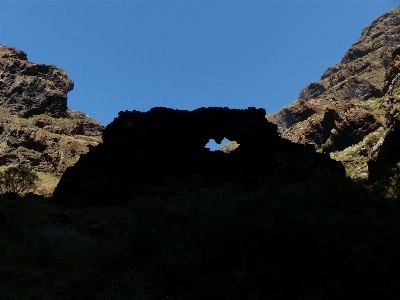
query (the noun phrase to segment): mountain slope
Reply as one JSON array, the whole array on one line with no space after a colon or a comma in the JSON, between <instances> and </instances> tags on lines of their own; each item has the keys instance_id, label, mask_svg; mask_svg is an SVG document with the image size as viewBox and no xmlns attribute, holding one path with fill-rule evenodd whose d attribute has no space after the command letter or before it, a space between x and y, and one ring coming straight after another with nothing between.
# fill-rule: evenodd
<instances>
[{"instance_id":1,"label":"mountain slope","mask_svg":"<svg viewBox=\"0 0 400 300\"><path fill-rule=\"evenodd\" d=\"M355 178L367 178L369 173L368 162L375 161L388 133L398 118L398 97L400 89L398 87L398 66L400 59L400 6L374 19L372 23L364 28L361 36L345 54L341 62L328 68L322 75L318 82L310 83L300 92L298 100L266 118L277 125L282 136L297 143L313 145L317 150L330 153L331 157L341 162L345 165L348 175Z\"/></svg>"},{"instance_id":2,"label":"mountain slope","mask_svg":"<svg viewBox=\"0 0 400 300\"><path fill-rule=\"evenodd\" d=\"M18 165L28 167L51 177L52 186L42 187L41 193L51 193L56 183L67 167L73 165L82 153L86 153L90 148L96 146L101 140L102 127L99 122L90 118L81 112L70 110L67 106L67 94L73 87L73 83L68 77L65 71L52 65L36 64L29 61L25 53L14 48L0 45L0 168Z\"/></svg>"}]
</instances>

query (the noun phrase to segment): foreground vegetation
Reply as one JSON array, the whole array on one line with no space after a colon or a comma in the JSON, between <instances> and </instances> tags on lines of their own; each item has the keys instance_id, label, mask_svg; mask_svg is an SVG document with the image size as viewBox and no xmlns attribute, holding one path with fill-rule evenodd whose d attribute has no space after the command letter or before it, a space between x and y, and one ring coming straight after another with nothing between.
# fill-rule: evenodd
<instances>
[{"instance_id":1,"label":"foreground vegetation","mask_svg":"<svg viewBox=\"0 0 400 300\"><path fill-rule=\"evenodd\" d=\"M38 185L39 177L36 172L31 169L24 167L8 167L4 172L0 172L0 186L4 194L5 193L14 193L20 195L25 195L26 193L35 191Z\"/></svg>"},{"instance_id":2,"label":"foreground vegetation","mask_svg":"<svg viewBox=\"0 0 400 300\"><path fill-rule=\"evenodd\" d=\"M388 194L386 182L370 188L337 174L317 172L305 182L284 184L274 177L235 182L212 188L204 177L196 176L184 179L170 176L159 187L148 187L143 195L133 197L124 205L66 208L53 203L52 199L29 195L23 198L8 193L0 200L0 299L167 299L271 299L359 299L375 297L381 299L397 298L400 287L400 234L398 194L392 190Z\"/></svg>"}]
</instances>

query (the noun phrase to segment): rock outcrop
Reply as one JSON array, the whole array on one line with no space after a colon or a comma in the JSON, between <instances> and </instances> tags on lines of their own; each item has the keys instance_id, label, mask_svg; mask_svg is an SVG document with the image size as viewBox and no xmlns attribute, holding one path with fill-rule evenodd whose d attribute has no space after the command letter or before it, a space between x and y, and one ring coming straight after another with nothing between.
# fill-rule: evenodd
<instances>
[{"instance_id":1,"label":"rock outcrop","mask_svg":"<svg viewBox=\"0 0 400 300\"><path fill-rule=\"evenodd\" d=\"M386 133L391 131L393 125L399 118L399 92L398 81L400 54L400 6L375 19L371 24L365 27L360 37L345 54L341 62L328 68L321 76L320 81L309 84L300 92L298 100L274 114L267 116L268 120L278 125L281 136L300 144L311 144L319 151L330 153L332 158L343 162L349 176L357 178L367 178L369 173L368 162L375 161L385 140Z\"/></svg>"},{"instance_id":2,"label":"rock outcrop","mask_svg":"<svg viewBox=\"0 0 400 300\"><path fill-rule=\"evenodd\" d=\"M128 199L129 195L137 193L145 184L156 184L170 175L189 177L195 173L210 179L210 185L217 185L229 181L255 181L258 177L276 174L286 181L303 180L313 171L324 167L344 173L342 164L330 159L328 154L317 154L313 148L296 144L278 136L276 125L265 120L265 110L253 108L243 110L224 108L200 108L193 111L187 111L156 107L147 112L131 111L120 112L118 117L103 130L103 142L87 153L82 155L75 165L67 169L54 193L54 198L61 203L83 205L93 203L111 203ZM226 153L219 151L211 151L205 147L210 138L219 143L225 138L237 142L240 146L233 151Z\"/></svg>"},{"instance_id":3,"label":"rock outcrop","mask_svg":"<svg viewBox=\"0 0 400 300\"><path fill-rule=\"evenodd\" d=\"M0 107L7 107L11 113L19 116L25 118L40 114L45 114L54 117L67 117L67 93L73 89L73 83L68 77L65 71L52 65L38 64L33 63L27 60L27 56L24 52L16 50L12 47L0 46Z\"/></svg>"},{"instance_id":4,"label":"rock outcrop","mask_svg":"<svg viewBox=\"0 0 400 300\"><path fill-rule=\"evenodd\" d=\"M37 171L59 178L68 166L73 165L82 153L86 153L90 148L96 146L101 140L103 126L97 121L90 118L81 112L71 110L67 106L67 94L73 87L73 83L68 77L65 71L52 65L36 64L29 61L25 53L10 47L0 46L0 168L18 165L31 168ZM54 185L46 191L50 193Z\"/></svg>"}]
</instances>

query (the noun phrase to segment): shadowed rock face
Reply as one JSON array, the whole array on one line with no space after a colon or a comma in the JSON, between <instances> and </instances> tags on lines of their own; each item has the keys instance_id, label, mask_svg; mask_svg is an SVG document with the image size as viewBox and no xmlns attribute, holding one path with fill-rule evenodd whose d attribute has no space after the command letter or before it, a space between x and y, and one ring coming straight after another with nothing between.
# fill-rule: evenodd
<instances>
[{"instance_id":1,"label":"shadowed rock face","mask_svg":"<svg viewBox=\"0 0 400 300\"><path fill-rule=\"evenodd\" d=\"M384 140L382 140L379 153L372 159L368 161L369 174L369 178L373 181L378 180L380 177L385 176L390 169L395 166L399 166L400 158L400 123L396 123L387 133Z\"/></svg>"},{"instance_id":2,"label":"shadowed rock face","mask_svg":"<svg viewBox=\"0 0 400 300\"><path fill-rule=\"evenodd\" d=\"M156 107L147 112L131 111L120 112L118 117L106 127L103 133L103 143L80 157L79 161L65 172L54 194L56 200L67 204L112 203L112 201L126 199L131 194L135 193L135 186L148 183L155 184L169 175L188 176L195 174L211 176L214 183L221 184L227 181L254 178L275 174L289 181L305 179L314 169L327 167L332 170L344 173L344 169L341 164L330 159L328 154L316 154L313 148L295 144L278 136L276 126L265 119L265 109L249 108L245 110L222 108L200 108L193 111L187 111ZM204 146L213 138L217 143L225 138L237 142L241 146L231 152L211 151Z\"/></svg>"},{"instance_id":3,"label":"shadowed rock face","mask_svg":"<svg viewBox=\"0 0 400 300\"><path fill-rule=\"evenodd\" d=\"M377 157L387 133L392 130L394 120L400 120L398 116L400 88L398 83L399 79L400 43L400 6L374 19L372 23L364 28L361 36L344 55L343 59L335 65L328 68L322 75L319 81L308 85L300 92L299 99L278 112L267 117L272 122L278 125L281 136L297 143L313 145L317 149L331 154L332 158L343 162L349 176L357 178L367 178L369 173L368 167L369 161L377 161Z\"/></svg>"}]
</instances>

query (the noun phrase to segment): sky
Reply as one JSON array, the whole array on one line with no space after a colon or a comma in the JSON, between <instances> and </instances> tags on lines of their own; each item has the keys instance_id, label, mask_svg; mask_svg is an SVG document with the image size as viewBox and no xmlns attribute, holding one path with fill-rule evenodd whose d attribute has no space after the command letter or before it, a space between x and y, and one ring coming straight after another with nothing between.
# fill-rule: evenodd
<instances>
[{"instance_id":1,"label":"sky","mask_svg":"<svg viewBox=\"0 0 400 300\"><path fill-rule=\"evenodd\" d=\"M183 0L179 1L133 0L126 1L114 0L0 0L0 45L12 46L27 53L29 60L35 63L52 64L65 70L74 83L74 88L68 95L68 106L72 109L81 111L105 125L109 124L121 110L134 110L145 111L157 106L191 110L201 107L212 107L217 106L243 109L251 106L265 109L268 115L296 100L301 89L311 82L318 81L323 72L330 66L340 61L346 51L360 36L363 28L381 14L399 5L400 1L384 0L226 0Z\"/></svg>"}]
</instances>

